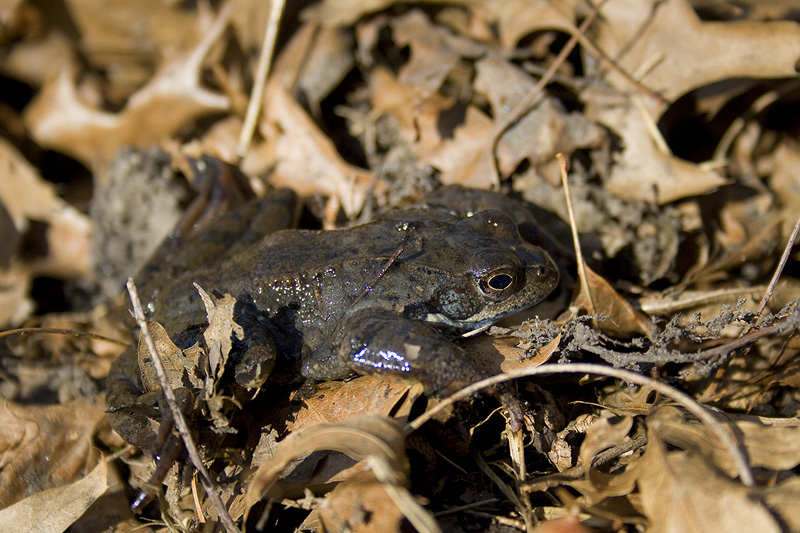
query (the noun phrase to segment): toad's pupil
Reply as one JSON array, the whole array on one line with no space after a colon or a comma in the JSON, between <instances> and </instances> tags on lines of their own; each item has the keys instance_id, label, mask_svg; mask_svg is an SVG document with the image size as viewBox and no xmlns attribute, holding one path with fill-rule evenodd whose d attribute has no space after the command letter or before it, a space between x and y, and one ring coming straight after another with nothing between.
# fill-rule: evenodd
<instances>
[{"instance_id":1,"label":"toad's pupil","mask_svg":"<svg viewBox=\"0 0 800 533\"><path fill-rule=\"evenodd\" d=\"M495 276L494 276L488 281L488 285L493 289L498 290L502 290L510 286L513 280L511 276L504 274L500 274Z\"/></svg>"}]
</instances>

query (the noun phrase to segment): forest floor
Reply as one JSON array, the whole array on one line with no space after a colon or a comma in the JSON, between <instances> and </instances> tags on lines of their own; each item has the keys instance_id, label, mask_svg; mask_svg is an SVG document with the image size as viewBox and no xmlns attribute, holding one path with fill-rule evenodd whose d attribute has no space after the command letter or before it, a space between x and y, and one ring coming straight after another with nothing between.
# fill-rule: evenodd
<instances>
[{"instance_id":1,"label":"forest floor","mask_svg":"<svg viewBox=\"0 0 800 533\"><path fill-rule=\"evenodd\" d=\"M602 532L609 531L800 531L800 309L800 256L794 243L800 215L800 12L787 1L625 0L462 0L423 2L337 0L290 2L281 13L263 1L6 2L0 3L0 323L0 489L0 531L182 531L241 530ZM507 396L469 393L447 398L424 394L421 386L366 377L308 385L268 381L259 395L237 404L222 396L215 375L206 374L191 384L196 404L190 428L209 479L183 452L163 480L149 485L155 450L131 447L110 427L105 394L111 363L139 337L125 287L165 240L180 239L201 198L230 213L278 188L291 188L303 202L302 228L330 230L362 224L397 206L409 206L447 185L495 191L515 199L520 233L549 253L561 271L559 286L544 302L459 343L477 367L489 361L501 372L495 381L478 384L473 393L507 382L523 418L509 417ZM177 366L180 387L216 346L226 358L237 324L217 313L198 352L180 351L155 330L156 342ZM153 499L135 514L128 508L141 488ZM258 75L261 55L273 59L265 80ZM230 302L216 293L208 309L225 309Z\"/></svg>"}]
</instances>

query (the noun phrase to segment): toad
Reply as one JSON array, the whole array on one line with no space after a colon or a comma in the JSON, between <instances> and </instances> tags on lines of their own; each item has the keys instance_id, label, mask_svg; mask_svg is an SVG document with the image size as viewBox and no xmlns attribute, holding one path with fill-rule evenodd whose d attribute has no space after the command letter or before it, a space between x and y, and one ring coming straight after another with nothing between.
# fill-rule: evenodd
<instances>
[{"instance_id":1,"label":"toad","mask_svg":"<svg viewBox=\"0 0 800 533\"><path fill-rule=\"evenodd\" d=\"M428 394L448 394L483 377L470 363L464 351L453 339L464 333L482 329L511 314L539 303L556 287L560 274L547 252L521 238L514 220L501 209L457 212L440 203L393 209L376 220L347 229L328 231L282 229L291 216L265 217L264 212L291 212L275 208L295 201L291 193L283 191L248 206L247 210L198 237L166 244L167 256L144 270L139 288L150 317L163 325L181 348L191 346L206 323L206 314L193 283L219 294L230 294L236 298L235 318L245 331L246 341L235 344L235 353L229 362L232 386L248 389L266 386L277 362L304 380L339 380L354 374L371 374L421 382ZM142 369L135 349L128 349L113 366L109 377L108 404L112 426L127 441L144 449L153 443L158 410L142 380ZM496 193L471 191L469 198L491 197L490 206L512 201ZM445 197L464 197L454 186Z\"/></svg>"}]
</instances>

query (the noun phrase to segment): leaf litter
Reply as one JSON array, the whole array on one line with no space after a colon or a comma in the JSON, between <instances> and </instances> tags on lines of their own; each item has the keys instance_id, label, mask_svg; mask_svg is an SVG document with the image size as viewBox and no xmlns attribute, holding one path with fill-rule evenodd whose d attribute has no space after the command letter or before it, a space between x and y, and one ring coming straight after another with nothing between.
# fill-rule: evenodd
<instances>
[{"instance_id":1,"label":"leaf litter","mask_svg":"<svg viewBox=\"0 0 800 533\"><path fill-rule=\"evenodd\" d=\"M149 517L151 528L193 530L210 521L245 529L397 531L409 524L420 531L525 530L637 531L800 530L798 464L798 258L790 240L799 197L796 109L800 27L791 6L780 2L725 4L683 0L607 0L603 2L422 2L324 0L305 6L287 4L250 151L240 160L237 145L268 14L262 2L110 4L99 11L89 2L66 2L61 8L11 1L3 6L0 177L0 324L25 331L1 338L0 384L6 416L0 485L4 522L19 531L36 520L44 531L134 527ZM521 233L546 248L562 270L561 287L544 304L463 343L478 367L500 368L511 377L523 406L524 428L514 434L491 398L427 399L419 387L366 377L321 384L313 391L273 383L246 399L224 396L217 386L241 327L231 316L232 298L203 286L210 325L198 346L180 351L159 324L152 326L175 387L189 383L197 393L193 435L212 483L199 488L189 462L179 458L144 517L133 517L125 504L153 473L153 463L109 431L102 401L103 380L120 348L95 336L133 343L133 325L116 295L181 218L210 168L224 161L241 170L251 195L285 185L299 193L316 227L339 228L423 196L441 184L497 189L535 204L518 204ZM111 492L93 449L102 451L112 472L125 463L127 498L114 497L114 513L100 503ZM574 230L562 191L557 152L567 160ZM540 377L551 370L589 362L609 369ZM655 377L662 385L610 377L616 367ZM679 392L713 409L710 422L676 399ZM768 286L787 241L789 254L775 285ZM71 517L52 519L51 508L62 500ZM743 449L752 480L736 457ZM762 311L756 305L768 290L772 296Z\"/></svg>"}]
</instances>

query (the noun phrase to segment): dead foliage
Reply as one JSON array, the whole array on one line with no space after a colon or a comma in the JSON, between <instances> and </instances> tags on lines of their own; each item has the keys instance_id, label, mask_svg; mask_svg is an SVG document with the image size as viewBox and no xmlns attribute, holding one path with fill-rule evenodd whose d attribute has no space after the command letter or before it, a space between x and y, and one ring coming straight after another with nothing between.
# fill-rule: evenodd
<instances>
[{"instance_id":1,"label":"dead foliage","mask_svg":"<svg viewBox=\"0 0 800 533\"><path fill-rule=\"evenodd\" d=\"M800 25L792 2L669 0L462 0L419 2L332 0L291 3L270 23L271 5L251 0L212 2L9 2L0 5L0 325L10 330L0 340L0 531L127 530L143 526L155 531L235 530L418 531L800 531L800 371L798 258L792 232L800 209L800 148L797 119ZM362 222L394 206L412 203L444 183L498 190L532 203L514 214L524 237L545 247L562 269L561 287L545 303L462 343L476 363L507 372L452 399L425 398L420 387L365 377L308 388L270 382L246 399L231 395L220 384L233 345L243 334L232 313L234 298L200 287L209 324L200 343L182 351L160 324L150 323L158 355L139 345L140 362L162 358L166 372L144 376L153 390L165 382L192 390L198 405L189 430L199 452L194 464L183 455L155 487L156 502L135 517L127 506L157 467L109 430L102 393L111 362L137 335L121 297L124 284L189 212L205 212L196 199L226 179L241 192L214 200L232 209L274 187L290 187L305 200L304 223L330 229ZM512 432L496 399L470 394L510 379L523 409L524 428ZM257 61L269 23L279 36L269 75L259 80ZM252 138L239 139L249 105L261 105ZM571 209L565 200L558 154L567 162ZM209 238L197 255L217 253ZM264 88L260 101L250 99L253 87Z\"/></svg>"}]
</instances>

